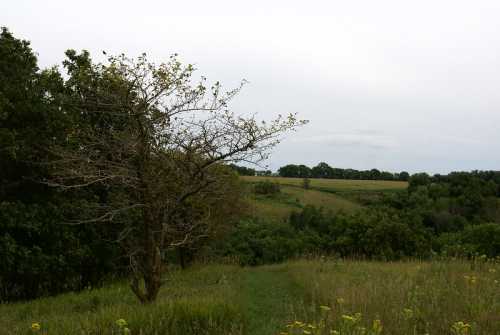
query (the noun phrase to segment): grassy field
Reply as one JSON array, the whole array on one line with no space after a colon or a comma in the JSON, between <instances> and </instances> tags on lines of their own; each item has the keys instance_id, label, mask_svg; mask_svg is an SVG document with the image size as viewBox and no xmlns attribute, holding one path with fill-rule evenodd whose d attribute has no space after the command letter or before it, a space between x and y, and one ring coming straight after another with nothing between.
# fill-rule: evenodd
<instances>
[{"instance_id":1,"label":"grassy field","mask_svg":"<svg viewBox=\"0 0 500 335\"><path fill-rule=\"evenodd\" d=\"M276 219L281 220L289 217L290 213L299 210L307 205L312 205L323 208L328 211L337 212L341 210L347 212L352 212L362 207L354 202L335 194L311 189L307 190L292 186L282 186L280 195L273 197L257 196L253 195L249 196L248 201L249 209L252 216Z\"/></svg>"},{"instance_id":2,"label":"grassy field","mask_svg":"<svg viewBox=\"0 0 500 335\"><path fill-rule=\"evenodd\" d=\"M247 176L243 176L242 180L250 184L262 181L270 181L282 185L281 192L279 196L270 197L250 195L248 199L250 214L253 216L282 220L288 217L291 212L299 210L307 205L313 205L332 212L344 211L345 212L352 212L361 208L361 206L357 200L361 196L369 196L379 192L390 192L404 190L407 186L407 182L390 181L348 180L320 179L310 179L311 183L309 189L302 188L303 179L297 178L267 177Z\"/></svg>"},{"instance_id":3,"label":"grassy field","mask_svg":"<svg viewBox=\"0 0 500 335\"><path fill-rule=\"evenodd\" d=\"M30 328L34 321L42 326L39 334L49 335L86 334L124 334L123 328L116 326L116 320L125 319L130 334L241 334L260 335L285 333L290 334L434 334L500 334L500 265L496 263L477 264L473 268L469 262L404 262L388 263L330 260L301 260L278 265L249 268L241 268L228 265L213 265L197 266L184 271L175 271L169 276L157 302L144 306L138 304L125 283L75 294L67 294L52 298L41 299L31 302L0 305L0 334L33 334ZM452 326L468 329L457 322L470 325L470 329L453 333ZM375 332L374 325L382 328L382 332Z\"/></svg>"},{"instance_id":4,"label":"grassy field","mask_svg":"<svg viewBox=\"0 0 500 335\"><path fill-rule=\"evenodd\" d=\"M0 334L32 334L30 327L35 322L41 325L40 334L48 335L97 334L124 334L116 324L116 320L125 319L132 335L139 334L242 334L244 323L241 304L237 302L241 273L241 268L232 266L213 266L199 267L180 272L175 272L166 278L166 282L156 302L149 305L140 305L126 283L119 283L99 289L86 291L76 294L66 294L51 298L40 299L25 303L7 304L0 305Z\"/></svg>"},{"instance_id":5,"label":"grassy field","mask_svg":"<svg viewBox=\"0 0 500 335\"><path fill-rule=\"evenodd\" d=\"M363 180L321 179L320 179L310 178L311 185L310 183L311 188L316 189L333 192L354 191L394 191L406 189L408 186L408 182L398 181ZM295 186L302 186L303 179L299 178L268 177L250 176L242 176L241 178L245 181L249 182L270 181L284 185Z\"/></svg>"},{"instance_id":6,"label":"grassy field","mask_svg":"<svg viewBox=\"0 0 500 335\"><path fill-rule=\"evenodd\" d=\"M301 261L289 265L288 268L293 281L299 285L307 295L308 306L326 306L331 309L325 317L323 310L313 307L304 321L311 322L327 318L326 324L328 329L343 331L348 334L361 334L360 327L373 331L374 320L380 320L384 334L500 334L500 265L486 263L473 266L467 262L400 262L390 263L339 261L341 262ZM453 325L462 329L452 332ZM466 326L459 323L469 324L470 329ZM301 312L297 318L305 313Z\"/></svg>"}]
</instances>

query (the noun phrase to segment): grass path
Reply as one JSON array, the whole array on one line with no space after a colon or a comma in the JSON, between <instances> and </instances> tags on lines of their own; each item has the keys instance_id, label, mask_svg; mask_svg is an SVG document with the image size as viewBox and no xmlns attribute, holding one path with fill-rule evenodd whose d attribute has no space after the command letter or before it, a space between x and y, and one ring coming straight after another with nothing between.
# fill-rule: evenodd
<instances>
[{"instance_id":1,"label":"grass path","mask_svg":"<svg viewBox=\"0 0 500 335\"><path fill-rule=\"evenodd\" d=\"M248 321L245 334L252 335L278 334L286 323L291 308L296 297L301 297L299 288L291 281L288 273L286 267L266 266L260 266L245 271L242 285L241 297L245 315Z\"/></svg>"}]
</instances>

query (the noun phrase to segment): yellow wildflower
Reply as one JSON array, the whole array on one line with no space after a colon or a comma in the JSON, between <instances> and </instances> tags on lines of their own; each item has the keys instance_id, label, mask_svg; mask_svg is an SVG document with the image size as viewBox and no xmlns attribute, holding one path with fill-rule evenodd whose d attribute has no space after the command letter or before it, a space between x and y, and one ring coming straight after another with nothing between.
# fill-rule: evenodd
<instances>
[{"instance_id":1,"label":"yellow wildflower","mask_svg":"<svg viewBox=\"0 0 500 335\"><path fill-rule=\"evenodd\" d=\"M127 326L127 323L125 319L119 319L115 321L116 325L120 327L124 327Z\"/></svg>"},{"instance_id":2,"label":"yellow wildflower","mask_svg":"<svg viewBox=\"0 0 500 335\"><path fill-rule=\"evenodd\" d=\"M39 331L41 329L41 325L38 323L32 323L31 328L34 331Z\"/></svg>"},{"instance_id":3,"label":"yellow wildflower","mask_svg":"<svg viewBox=\"0 0 500 335\"><path fill-rule=\"evenodd\" d=\"M458 335L466 335L470 334L470 330L471 328L470 324L466 323L462 321L458 321L453 324L451 328L453 334Z\"/></svg>"},{"instance_id":4,"label":"yellow wildflower","mask_svg":"<svg viewBox=\"0 0 500 335\"><path fill-rule=\"evenodd\" d=\"M341 316L342 320L350 323L355 323L356 321L356 320L353 316L349 315L345 315L345 314Z\"/></svg>"},{"instance_id":5,"label":"yellow wildflower","mask_svg":"<svg viewBox=\"0 0 500 335\"><path fill-rule=\"evenodd\" d=\"M372 329L375 334L381 334L383 327L381 321L382 320L377 319L375 320L374 320L372 325Z\"/></svg>"},{"instance_id":6,"label":"yellow wildflower","mask_svg":"<svg viewBox=\"0 0 500 335\"><path fill-rule=\"evenodd\" d=\"M305 325L304 323L299 321L295 321L294 324L295 326L302 327Z\"/></svg>"},{"instance_id":7,"label":"yellow wildflower","mask_svg":"<svg viewBox=\"0 0 500 335\"><path fill-rule=\"evenodd\" d=\"M405 318L405 319L409 319L413 318L413 310L408 308L404 308L403 310L403 314Z\"/></svg>"},{"instance_id":8,"label":"yellow wildflower","mask_svg":"<svg viewBox=\"0 0 500 335\"><path fill-rule=\"evenodd\" d=\"M468 283L473 284L475 284L477 279L477 277L476 276L472 276L464 275L464 277Z\"/></svg>"}]
</instances>

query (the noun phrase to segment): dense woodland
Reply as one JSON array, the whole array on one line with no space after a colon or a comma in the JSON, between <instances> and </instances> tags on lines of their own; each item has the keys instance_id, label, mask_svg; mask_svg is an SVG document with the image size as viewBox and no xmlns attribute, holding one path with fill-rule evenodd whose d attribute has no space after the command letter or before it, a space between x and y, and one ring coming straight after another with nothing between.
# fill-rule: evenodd
<instances>
[{"instance_id":1,"label":"dense woodland","mask_svg":"<svg viewBox=\"0 0 500 335\"><path fill-rule=\"evenodd\" d=\"M115 204L135 206L130 195L134 189L122 180L131 181L129 176L119 175L121 184L95 183L97 170L85 169L86 176L79 175L79 182L88 180L89 187L77 188L72 174L83 166L59 166L82 158L64 155L64 149L79 147L78 136L83 128L107 135L110 142L131 130L114 118L95 118L81 111L82 101L98 100L99 94L111 88L122 92L122 82L111 76L112 72L100 72L86 52L67 51L63 75L58 68L39 70L35 54L28 42L15 38L7 29L3 29L0 38L0 232L0 301L26 299L99 285L105 280L130 274L130 245L137 242L124 235L124 227L132 227L141 212L133 211L120 216ZM168 230L176 232L168 246L157 253L165 263L186 266L196 258L213 259L234 259L243 266L278 262L308 254L383 259L388 260L410 258L500 256L500 172L489 171L459 172L446 175L409 174L405 172L395 174L374 169L367 171L333 168L323 162L310 169L303 165L287 165L277 171L281 177L387 180L409 180L408 190L393 192L360 192L343 195L362 205L362 209L353 213L331 213L328 208L305 207L296 211L286 220L277 222L253 217L245 211L245 196L253 192L271 198L280 193L279 186L266 182L250 187L241 184L236 175L271 175L271 171L257 171L230 163L222 159L206 170L194 170L193 175L177 174L174 182L160 173L154 183L159 185L154 196L161 199L163 189L180 189L176 197L183 201L171 215L176 224ZM193 149L199 142L192 138L188 145L184 141L178 145L189 150L182 154L173 149L178 164L170 170L180 173L207 163L207 158ZM189 201L184 201L180 180L187 183L202 177L198 183L189 187L205 191L192 196L188 188ZM108 150L106 163L115 162L117 151ZM95 224L96 211L103 214L105 224ZM154 160L154 166L171 162L172 155L165 159ZM121 156L132 161L130 152L119 152ZM245 150L254 148L253 137ZM269 136L259 130L254 135ZM294 126L286 123L280 130ZM185 239L196 233L197 239ZM111 177L99 174L97 179ZM223 181L213 185L212 180Z\"/></svg>"},{"instance_id":2,"label":"dense woodland","mask_svg":"<svg viewBox=\"0 0 500 335\"><path fill-rule=\"evenodd\" d=\"M112 225L83 225L73 226L61 224L66 213L73 211L79 204L99 194L97 189L76 193L62 193L39 182L48 174L48 167L40 163L46 159L48 153L44 148L61 139L71 120L70 115L60 112L58 106L63 93L67 90L57 69L39 70L36 57L27 42L15 38L4 28L0 36L0 232L0 254L2 258L0 265L0 300L36 297L45 294L54 294L62 291L82 289L87 286L98 284L106 274L119 274L124 263L119 257L119 248L113 243L106 242L116 238ZM70 53L67 64L71 67L84 60Z\"/></svg>"}]
</instances>

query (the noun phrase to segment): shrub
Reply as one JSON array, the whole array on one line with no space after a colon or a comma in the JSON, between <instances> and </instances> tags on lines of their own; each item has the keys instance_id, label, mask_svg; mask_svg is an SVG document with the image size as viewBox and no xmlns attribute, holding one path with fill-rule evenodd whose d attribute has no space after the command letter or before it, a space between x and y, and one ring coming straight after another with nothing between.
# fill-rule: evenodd
<instances>
[{"instance_id":1,"label":"shrub","mask_svg":"<svg viewBox=\"0 0 500 335\"><path fill-rule=\"evenodd\" d=\"M62 220L59 208L53 204L38 205L33 203L29 205L18 202L1 202L0 207L0 254L2 258L0 265L0 300L30 299L45 295L50 295L70 290L77 290L100 284L107 274L118 271L116 259L118 252L118 246L103 241L99 236L105 237L103 227L90 225L78 226L72 226L60 224Z\"/></svg>"},{"instance_id":2,"label":"shrub","mask_svg":"<svg viewBox=\"0 0 500 335\"><path fill-rule=\"evenodd\" d=\"M477 253L486 255L491 257L500 255L500 224L496 223L486 223L468 227L461 233L459 238L462 244L468 247L468 249Z\"/></svg>"},{"instance_id":3,"label":"shrub","mask_svg":"<svg viewBox=\"0 0 500 335\"><path fill-rule=\"evenodd\" d=\"M258 182L254 184L254 192L255 194L264 195L273 195L277 194L281 192L281 188L279 184L268 181L261 181L263 182Z\"/></svg>"}]
</instances>

